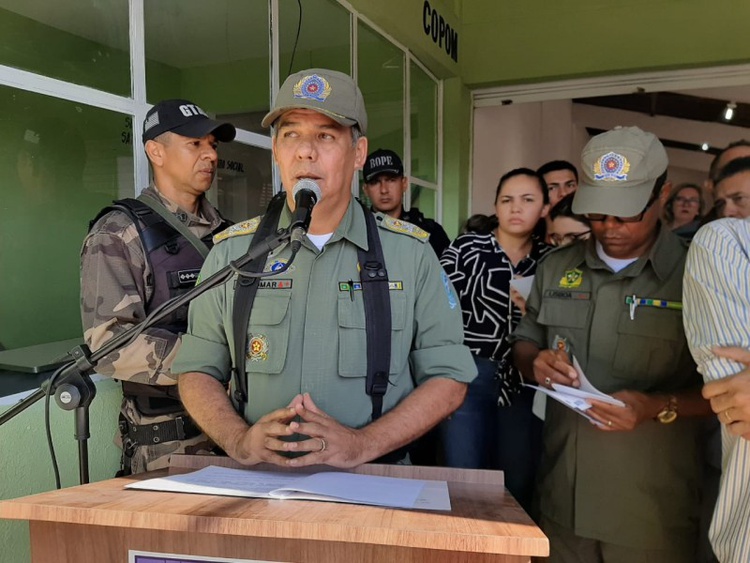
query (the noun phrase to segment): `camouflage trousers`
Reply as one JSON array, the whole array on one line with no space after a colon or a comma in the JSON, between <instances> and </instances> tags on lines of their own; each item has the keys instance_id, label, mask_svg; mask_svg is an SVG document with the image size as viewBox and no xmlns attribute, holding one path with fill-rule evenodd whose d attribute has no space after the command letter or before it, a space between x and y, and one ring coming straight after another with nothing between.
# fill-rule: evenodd
<instances>
[{"instance_id":1,"label":"camouflage trousers","mask_svg":"<svg viewBox=\"0 0 750 563\"><path fill-rule=\"evenodd\" d=\"M121 475L134 474L168 467L171 454L207 455L212 454L215 444L203 433L185 439L146 444L134 444L130 438L120 432L115 439L115 443L122 449L121 470ZM120 417L128 422L139 426L157 424L173 420L181 416L187 418L187 414L183 412L148 416L139 411L133 399L125 397L121 406Z\"/></svg>"}]
</instances>

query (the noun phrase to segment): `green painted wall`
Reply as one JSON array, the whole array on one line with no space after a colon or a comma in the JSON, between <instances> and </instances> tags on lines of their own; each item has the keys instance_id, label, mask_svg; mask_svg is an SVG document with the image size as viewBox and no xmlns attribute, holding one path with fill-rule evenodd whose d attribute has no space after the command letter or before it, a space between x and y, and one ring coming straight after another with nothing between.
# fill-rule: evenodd
<instances>
[{"instance_id":1,"label":"green painted wall","mask_svg":"<svg viewBox=\"0 0 750 563\"><path fill-rule=\"evenodd\" d=\"M470 91L465 87L459 77L444 81L444 131L443 135L444 149L443 204L443 225L448 235L452 238L458 235L459 229L469 214L469 188L472 108Z\"/></svg>"},{"instance_id":2,"label":"green painted wall","mask_svg":"<svg viewBox=\"0 0 750 563\"><path fill-rule=\"evenodd\" d=\"M55 486L53 473L44 430L44 400L41 400L1 427L0 434L0 499L6 499L53 490ZM120 385L111 380L97 381L97 395L91 406L91 437L89 441L90 477L91 482L112 478L119 467L119 451L113 442L121 397ZM67 487L79 484L77 441L73 439L74 425L74 413L60 410L52 398L50 409L51 427L63 486ZM24 521L1 520L0 525L0 560L4 563L26 563L30 562L28 524ZM0 412L4 412L8 407L0 407Z\"/></svg>"},{"instance_id":3,"label":"green painted wall","mask_svg":"<svg viewBox=\"0 0 750 563\"><path fill-rule=\"evenodd\" d=\"M554 2L535 0L516 2L488 0L463 0L461 7L462 31L461 75L465 84L472 88L514 83L521 83L624 73L744 63L750 60L750 42L745 40L747 23L750 18L750 3L743 0L637 0L626 2L607 0L565 0Z\"/></svg>"}]
</instances>

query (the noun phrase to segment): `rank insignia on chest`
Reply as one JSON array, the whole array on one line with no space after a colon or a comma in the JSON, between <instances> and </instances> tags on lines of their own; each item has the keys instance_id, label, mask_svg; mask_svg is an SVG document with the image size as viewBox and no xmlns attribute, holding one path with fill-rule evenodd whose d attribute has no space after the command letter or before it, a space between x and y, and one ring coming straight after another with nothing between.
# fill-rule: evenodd
<instances>
[{"instance_id":1,"label":"rank insignia on chest","mask_svg":"<svg viewBox=\"0 0 750 563\"><path fill-rule=\"evenodd\" d=\"M562 337L556 334L553 340L553 350L569 352L569 348L568 344L567 339Z\"/></svg>"},{"instance_id":2,"label":"rank insignia on chest","mask_svg":"<svg viewBox=\"0 0 750 563\"><path fill-rule=\"evenodd\" d=\"M567 270L564 274L559 283L559 287L564 288L576 288L582 285L583 277L583 272L577 268L572 270Z\"/></svg>"},{"instance_id":3,"label":"rank insignia on chest","mask_svg":"<svg viewBox=\"0 0 750 563\"><path fill-rule=\"evenodd\" d=\"M247 358L252 361L265 361L268 357L268 341L265 335L251 335L248 343Z\"/></svg>"}]
</instances>

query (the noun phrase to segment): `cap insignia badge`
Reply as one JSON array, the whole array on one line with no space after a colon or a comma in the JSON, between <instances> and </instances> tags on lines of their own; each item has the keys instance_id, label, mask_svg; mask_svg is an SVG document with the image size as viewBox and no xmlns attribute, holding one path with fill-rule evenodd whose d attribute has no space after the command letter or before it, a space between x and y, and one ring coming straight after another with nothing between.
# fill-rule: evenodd
<instances>
[{"instance_id":1,"label":"cap insignia badge","mask_svg":"<svg viewBox=\"0 0 750 563\"><path fill-rule=\"evenodd\" d=\"M295 98L312 99L319 102L324 102L331 92L331 87L328 81L324 78L316 74L303 77L293 86L293 94Z\"/></svg>"},{"instance_id":2,"label":"cap insignia badge","mask_svg":"<svg viewBox=\"0 0 750 563\"><path fill-rule=\"evenodd\" d=\"M583 272L578 269L573 269L565 272L559 283L559 287L568 289L573 288L581 286L583 279Z\"/></svg>"},{"instance_id":3,"label":"cap insignia badge","mask_svg":"<svg viewBox=\"0 0 750 563\"><path fill-rule=\"evenodd\" d=\"M594 179L598 181L600 180L609 181L623 181L627 180L627 176L629 171L630 165L629 161L623 156L613 152L609 152L598 159L594 165Z\"/></svg>"},{"instance_id":4,"label":"cap insignia badge","mask_svg":"<svg viewBox=\"0 0 750 563\"><path fill-rule=\"evenodd\" d=\"M265 361L268 357L268 341L265 335L251 335L248 346L247 358L252 361Z\"/></svg>"}]
</instances>

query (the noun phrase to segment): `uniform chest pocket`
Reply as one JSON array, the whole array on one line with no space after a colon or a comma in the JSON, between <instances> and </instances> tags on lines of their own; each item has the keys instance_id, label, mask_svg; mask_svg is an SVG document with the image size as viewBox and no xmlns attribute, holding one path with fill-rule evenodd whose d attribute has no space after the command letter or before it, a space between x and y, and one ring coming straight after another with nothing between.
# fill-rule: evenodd
<instances>
[{"instance_id":1,"label":"uniform chest pocket","mask_svg":"<svg viewBox=\"0 0 750 563\"><path fill-rule=\"evenodd\" d=\"M590 320L591 300L583 300L548 298L544 298L537 320L539 324L545 325L547 329L548 347L553 348L555 344L555 340L558 336L564 339L572 348L572 352L575 353L575 344L586 342Z\"/></svg>"},{"instance_id":2,"label":"uniform chest pocket","mask_svg":"<svg viewBox=\"0 0 750 563\"><path fill-rule=\"evenodd\" d=\"M291 316L289 308L291 294L276 294L272 295L264 295L254 301L250 320L246 353L246 369L248 373L276 374L281 373L284 367L289 339Z\"/></svg>"},{"instance_id":3,"label":"uniform chest pocket","mask_svg":"<svg viewBox=\"0 0 750 563\"><path fill-rule=\"evenodd\" d=\"M348 294L341 295L338 300L339 363L339 375L346 377L365 377L367 370L367 342L364 306L361 294L358 293L353 301ZM390 374L396 374L401 373L408 356L403 353L406 316L406 298L401 292L390 291L392 328L391 333L391 345Z\"/></svg>"},{"instance_id":4,"label":"uniform chest pocket","mask_svg":"<svg viewBox=\"0 0 750 563\"><path fill-rule=\"evenodd\" d=\"M631 320L629 312L625 311L621 315L617 327L618 339L614 359L615 377L626 379L657 383L662 380L670 377L678 367L686 343L682 321L682 312L674 310L646 307L638 307L635 312L634 319Z\"/></svg>"}]
</instances>

